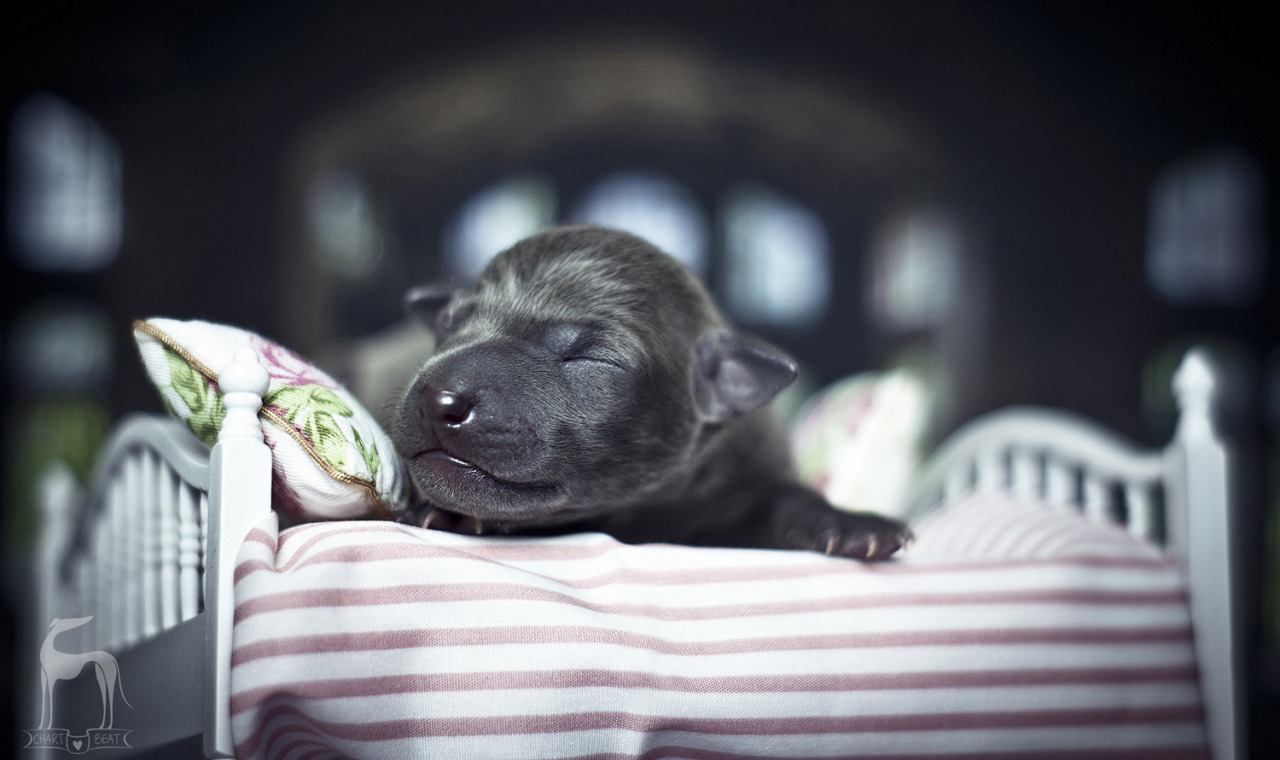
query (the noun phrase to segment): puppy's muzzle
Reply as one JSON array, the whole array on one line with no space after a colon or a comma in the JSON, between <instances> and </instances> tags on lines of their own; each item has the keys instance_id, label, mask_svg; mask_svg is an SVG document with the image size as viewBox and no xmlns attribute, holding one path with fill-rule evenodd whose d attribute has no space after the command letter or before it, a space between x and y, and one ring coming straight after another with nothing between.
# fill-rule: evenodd
<instances>
[{"instance_id":1,"label":"puppy's muzzle","mask_svg":"<svg viewBox=\"0 0 1280 760\"><path fill-rule=\"evenodd\" d=\"M535 483L544 480L542 448L538 432L520 415L512 414L510 399L491 391L471 392L427 384L421 388L412 402L420 436L410 455L421 462L451 463L510 485Z\"/></svg>"},{"instance_id":2,"label":"puppy's muzzle","mask_svg":"<svg viewBox=\"0 0 1280 760\"><path fill-rule=\"evenodd\" d=\"M548 478L549 453L537 416L545 413L545 404L540 404L529 392L540 369L529 354L518 347L492 343L469 346L467 350L448 353L427 364L406 398L406 417L417 430L404 443L408 457L444 457L507 483L545 482Z\"/></svg>"}]
</instances>

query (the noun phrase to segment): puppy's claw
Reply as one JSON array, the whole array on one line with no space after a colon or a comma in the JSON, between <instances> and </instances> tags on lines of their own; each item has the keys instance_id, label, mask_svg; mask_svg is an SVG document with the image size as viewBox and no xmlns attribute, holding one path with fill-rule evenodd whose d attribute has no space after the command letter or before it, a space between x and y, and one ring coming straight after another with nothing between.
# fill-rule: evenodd
<instances>
[{"instance_id":1,"label":"puppy's claw","mask_svg":"<svg viewBox=\"0 0 1280 760\"><path fill-rule=\"evenodd\" d=\"M480 536L484 531L484 525L482 521L470 517L458 515L444 510L430 508L419 524L424 528L459 534L466 534L473 533Z\"/></svg>"},{"instance_id":2,"label":"puppy's claw","mask_svg":"<svg viewBox=\"0 0 1280 760\"><path fill-rule=\"evenodd\" d=\"M887 559L910 542L913 536L907 527L893 520L869 513L843 513L832 510L822 514L807 526L799 525L786 531L786 545L796 548L816 550L825 554L867 561L877 561Z\"/></svg>"}]
</instances>

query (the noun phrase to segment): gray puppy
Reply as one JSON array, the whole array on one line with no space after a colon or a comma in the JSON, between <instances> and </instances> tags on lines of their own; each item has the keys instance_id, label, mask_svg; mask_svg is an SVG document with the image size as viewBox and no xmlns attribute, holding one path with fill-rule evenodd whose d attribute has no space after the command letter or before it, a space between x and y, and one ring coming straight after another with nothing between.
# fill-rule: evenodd
<instances>
[{"instance_id":1,"label":"gray puppy","mask_svg":"<svg viewBox=\"0 0 1280 760\"><path fill-rule=\"evenodd\" d=\"M697 278L676 261L635 236L596 226L557 228L526 239L494 258L472 287L453 292L419 288L407 298L410 312L432 322L438 344L404 396L391 428L423 503L415 519L424 524L460 531L535 534L599 529L625 542L671 542L701 545L808 549L863 559L883 559L898 550L911 536L903 525L873 514L840 512L792 479L790 455L782 429L766 404L797 376L796 363L774 347L732 331Z\"/></svg>"}]
</instances>

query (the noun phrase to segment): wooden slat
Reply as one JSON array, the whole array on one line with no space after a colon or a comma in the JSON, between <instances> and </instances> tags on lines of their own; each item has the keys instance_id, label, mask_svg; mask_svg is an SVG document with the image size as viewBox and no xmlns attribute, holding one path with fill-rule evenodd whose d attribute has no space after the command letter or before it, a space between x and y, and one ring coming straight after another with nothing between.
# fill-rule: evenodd
<instances>
[{"instance_id":1,"label":"wooden slat","mask_svg":"<svg viewBox=\"0 0 1280 760\"><path fill-rule=\"evenodd\" d=\"M168 630L179 622L179 594L178 585L179 567L178 494L181 488L180 482L168 467L163 467L158 484L159 506L159 523L158 528L160 616L161 630Z\"/></svg>"},{"instance_id":2,"label":"wooden slat","mask_svg":"<svg viewBox=\"0 0 1280 760\"><path fill-rule=\"evenodd\" d=\"M1113 521L1110 514L1109 505L1109 490L1106 482L1101 477L1087 472L1084 478L1083 502L1085 516L1095 522L1104 523Z\"/></svg>"},{"instance_id":3,"label":"wooden slat","mask_svg":"<svg viewBox=\"0 0 1280 760\"><path fill-rule=\"evenodd\" d=\"M190 619L200 612L200 591L202 558L201 553L202 544L200 512L199 502L202 498L189 487L180 483L177 495L179 528L178 558L179 566L180 616L182 620Z\"/></svg>"},{"instance_id":4,"label":"wooden slat","mask_svg":"<svg viewBox=\"0 0 1280 760\"><path fill-rule=\"evenodd\" d=\"M1039 462L1037 452L1025 447L1017 447L1012 451L1011 474L1012 478L1011 489L1014 494L1025 499L1037 499L1040 494Z\"/></svg>"},{"instance_id":5,"label":"wooden slat","mask_svg":"<svg viewBox=\"0 0 1280 760\"><path fill-rule=\"evenodd\" d=\"M1129 483L1125 493L1128 516L1126 528L1130 534L1144 540L1155 542L1155 509L1151 485L1139 483Z\"/></svg>"},{"instance_id":6,"label":"wooden slat","mask_svg":"<svg viewBox=\"0 0 1280 760\"><path fill-rule=\"evenodd\" d=\"M140 501L129 506L140 512L141 552L141 637L145 639L153 637L160 629L159 566L158 500L159 466L155 455L147 449L140 457Z\"/></svg>"}]
</instances>

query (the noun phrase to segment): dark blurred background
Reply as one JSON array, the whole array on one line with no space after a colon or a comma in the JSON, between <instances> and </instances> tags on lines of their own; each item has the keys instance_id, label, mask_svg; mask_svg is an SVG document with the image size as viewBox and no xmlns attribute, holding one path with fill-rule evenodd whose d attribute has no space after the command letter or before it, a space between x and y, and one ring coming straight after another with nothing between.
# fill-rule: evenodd
<instances>
[{"instance_id":1,"label":"dark blurred background","mask_svg":"<svg viewBox=\"0 0 1280 760\"><path fill-rule=\"evenodd\" d=\"M399 327L401 291L420 280L461 279L513 239L556 222L593 219L642 232L701 271L738 322L794 351L812 388L854 373L906 364L925 371L939 394L934 439L981 411L1012 403L1043 403L1084 413L1146 446L1167 442L1175 418L1168 377L1188 344L1207 344L1224 370L1223 426L1240 454L1240 515L1254 756L1276 756L1280 671L1273 540L1280 480L1280 288L1273 260L1280 59L1264 6L1229 2L467 2L79 3L51 0L8 10L0 38L5 148L2 366L6 583L4 645L13 652L14 613L25 602L21 563L31 544L36 473L55 458L86 476L107 424L126 411L161 409L135 355L128 323L139 316L201 318L247 326L318 359L376 400L390 393L381 356L418 338ZM17 696L0 698L11 717Z\"/></svg>"}]
</instances>

